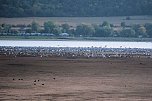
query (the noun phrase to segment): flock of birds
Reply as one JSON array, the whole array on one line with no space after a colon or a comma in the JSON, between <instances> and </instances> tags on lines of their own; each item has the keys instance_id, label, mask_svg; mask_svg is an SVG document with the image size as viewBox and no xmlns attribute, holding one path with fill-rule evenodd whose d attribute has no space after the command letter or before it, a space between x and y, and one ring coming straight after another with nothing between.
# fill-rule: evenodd
<instances>
[{"instance_id":1,"label":"flock of birds","mask_svg":"<svg viewBox=\"0 0 152 101\"><path fill-rule=\"evenodd\" d=\"M64 57L75 58L80 57L95 58L99 57L103 58L118 57L139 57L139 58L143 56L150 58L152 58L152 49L148 49L130 48L111 48L93 47L60 47L14 47L4 46L0 46L0 55L9 56L17 57L18 56L34 56L47 57L51 57L55 56L60 57Z\"/></svg>"},{"instance_id":2,"label":"flock of birds","mask_svg":"<svg viewBox=\"0 0 152 101\"><path fill-rule=\"evenodd\" d=\"M38 81L39 82L41 81L38 79L33 81L33 85L37 85ZM14 78L11 80L16 81L16 80L19 81L23 81L25 79L16 79ZM40 84L43 86L46 84L42 83ZM56 78L53 78L54 81Z\"/></svg>"}]
</instances>

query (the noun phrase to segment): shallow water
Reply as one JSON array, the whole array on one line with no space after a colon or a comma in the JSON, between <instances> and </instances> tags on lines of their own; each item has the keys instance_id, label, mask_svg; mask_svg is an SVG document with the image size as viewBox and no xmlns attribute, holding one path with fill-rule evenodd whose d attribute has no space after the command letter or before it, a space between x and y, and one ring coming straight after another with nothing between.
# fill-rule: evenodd
<instances>
[{"instance_id":1,"label":"shallow water","mask_svg":"<svg viewBox=\"0 0 152 101\"><path fill-rule=\"evenodd\" d=\"M0 40L0 46L12 46L27 47L97 47L112 48L141 48L152 49L152 42L121 42L105 41L24 41L8 40Z\"/></svg>"}]
</instances>

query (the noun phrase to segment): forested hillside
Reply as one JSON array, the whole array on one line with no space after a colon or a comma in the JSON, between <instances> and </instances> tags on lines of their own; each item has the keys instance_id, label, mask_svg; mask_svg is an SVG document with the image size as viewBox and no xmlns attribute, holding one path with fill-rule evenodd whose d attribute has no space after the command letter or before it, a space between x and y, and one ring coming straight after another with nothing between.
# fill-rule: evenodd
<instances>
[{"instance_id":1,"label":"forested hillside","mask_svg":"<svg viewBox=\"0 0 152 101\"><path fill-rule=\"evenodd\" d=\"M152 0L0 0L0 17L31 17L35 16L40 17L44 17L51 16L49 17L56 16L80 16L121 16L140 15L152 15Z\"/></svg>"}]
</instances>

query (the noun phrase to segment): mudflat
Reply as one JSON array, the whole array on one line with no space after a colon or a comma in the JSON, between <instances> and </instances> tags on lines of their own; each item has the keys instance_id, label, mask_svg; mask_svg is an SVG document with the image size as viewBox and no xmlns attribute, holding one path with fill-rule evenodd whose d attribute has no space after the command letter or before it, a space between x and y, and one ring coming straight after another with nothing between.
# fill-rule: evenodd
<instances>
[{"instance_id":1,"label":"mudflat","mask_svg":"<svg viewBox=\"0 0 152 101\"><path fill-rule=\"evenodd\" d=\"M152 101L152 59L148 58L80 58L70 59L62 57L8 57L0 56L0 101Z\"/></svg>"}]
</instances>

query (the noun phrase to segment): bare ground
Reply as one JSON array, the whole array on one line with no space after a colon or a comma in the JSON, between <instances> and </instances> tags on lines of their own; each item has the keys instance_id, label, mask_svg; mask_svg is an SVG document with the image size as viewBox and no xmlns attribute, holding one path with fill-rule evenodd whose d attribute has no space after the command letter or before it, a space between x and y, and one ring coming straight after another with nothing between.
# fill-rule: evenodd
<instances>
[{"instance_id":1,"label":"bare ground","mask_svg":"<svg viewBox=\"0 0 152 101\"><path fill-rule=\"evenodd\" d=\"M122 58L100 59L77 59L57 58L23 57L16 57L16 58L0 56L0 101L152 101L152 59L144 58Z\"/></svg>"}]
</instances>

